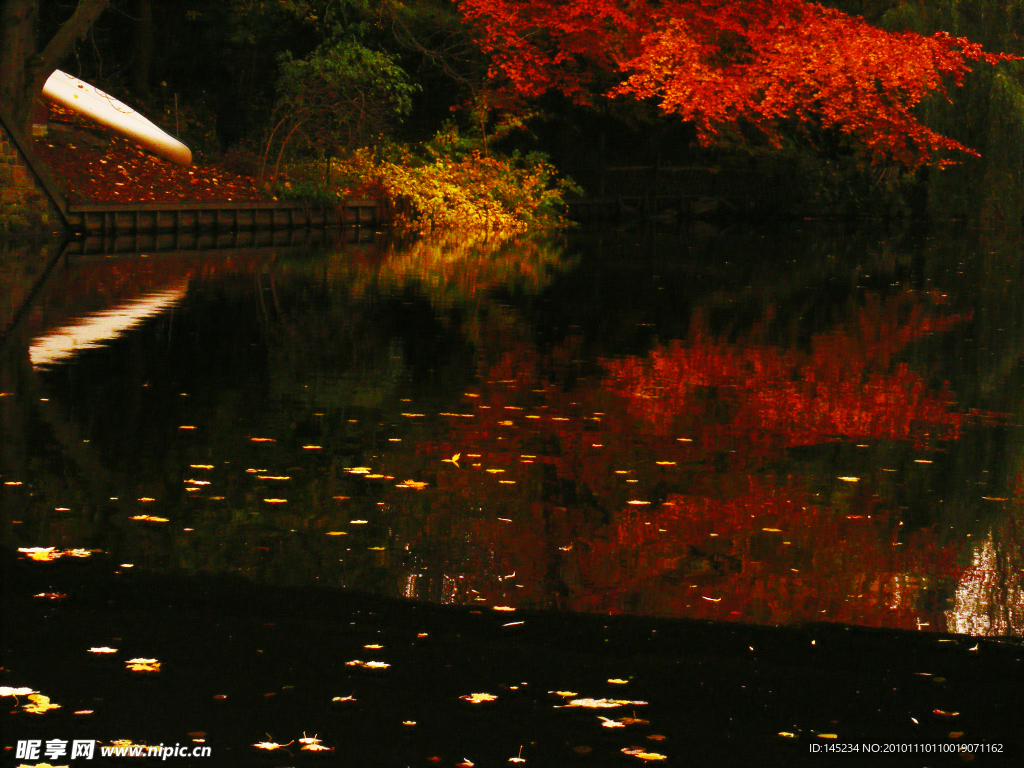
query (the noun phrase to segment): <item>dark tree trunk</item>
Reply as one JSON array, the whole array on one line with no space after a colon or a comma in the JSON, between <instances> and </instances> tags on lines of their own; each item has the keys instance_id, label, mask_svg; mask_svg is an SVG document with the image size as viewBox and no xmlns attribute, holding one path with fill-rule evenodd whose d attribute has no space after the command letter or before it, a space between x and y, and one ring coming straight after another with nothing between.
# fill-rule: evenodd
<instances>
[{"instance_id":1,"label":"dark tree trunk","mask_svg":"<svg viewBox=\"0 0 1024 768\"><path fill-rule=\"evenodd\" d=\"M4 0L0 18L0 104L6 107L17 124L26 132L31 104L25 102L24 96L26 85L28 60L36 53L36 26L38 7L36 0Z\"/></svg>"},{"instance_id":2,"label":"dark tree trunk","mask_svg":"<svg viewBox=\"0 0 1024 768\"><path fill-rule=\"evenodd\" d=\"M151 93L149 88L154 36L152 0L138 0L138 20L136 24L136 30L133 63L132 68L132 83L134 91L141 96L147 96Z\"/></svg>"},{"instance_id":3,"label":"dark tree trunk","mask_svg":"<svg viewBox=\"0 0 1024 768\"><path fill-rule=\"evenodd\" d=\"M109 4L109 0L80 0L72 14L42 50L38 48L36 36L36 22L38 15L38 0L3 0L3 8L0 14L0 104L6 107L26 135L30 135L30 119L33 105L40 95L47 79L71 51L75 40L84 36L95 21Z\"/></svg>"}]
</instances>

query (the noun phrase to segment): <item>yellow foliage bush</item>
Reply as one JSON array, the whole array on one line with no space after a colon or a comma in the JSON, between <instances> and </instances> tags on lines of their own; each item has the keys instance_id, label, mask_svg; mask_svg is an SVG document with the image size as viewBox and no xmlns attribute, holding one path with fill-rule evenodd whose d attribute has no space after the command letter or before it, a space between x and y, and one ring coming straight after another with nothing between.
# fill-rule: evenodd
<instances>
[{"instance_id":1,"label":"yellow foliage bush","mask_svg":"<svg viewBox=\"0 0 1024 768\"><path fill-rule=\"evenodd\" d=\"M439 151L436 144L427 146L428 157L417 156L406 147L360 148L344 158L334 160L331 175L342 186L355 193L389 201L395 212L395 227L400 230L422 233L449 231L469 231L511 233L563 223L560 214L564 191L574 188L568 180L558 178L553 166L536 156L488 156L476 148L465 152Z\"/></svg>"}]
</instances>

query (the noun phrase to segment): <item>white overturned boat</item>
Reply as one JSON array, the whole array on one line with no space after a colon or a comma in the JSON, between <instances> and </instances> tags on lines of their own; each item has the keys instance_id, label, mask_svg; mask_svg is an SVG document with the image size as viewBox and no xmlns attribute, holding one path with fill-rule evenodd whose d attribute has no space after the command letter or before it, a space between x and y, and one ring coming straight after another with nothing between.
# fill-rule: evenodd
<instances>
[{"instance_id":1,"label":"white overturned boat","mask_svg":"<svg viewBox=\"0 0 1024 768\"><path fill-rule=\"evenodd\" d=\"M155 154L171 162L185 166L191 165L192 153L188 147L162 130L138 112L101 90L60 70L56 70L48 79L43 89L44 96L62 106L126 136Z\"/></svg>"}]
</instances>

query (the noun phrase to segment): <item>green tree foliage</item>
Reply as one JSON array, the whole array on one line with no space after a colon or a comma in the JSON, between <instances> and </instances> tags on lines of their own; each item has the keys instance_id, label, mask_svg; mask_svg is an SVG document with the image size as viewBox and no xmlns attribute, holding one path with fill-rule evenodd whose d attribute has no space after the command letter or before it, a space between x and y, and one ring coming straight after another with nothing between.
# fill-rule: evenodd
<instances>
[{"instance_id":1,"label":"green tree foliage","mask_svg":"<svg viewBox=\"0 0 1024 768\"><path fill-rule=\"evenodd\" d=\"M303 59L297 59L288 51L281 56L274 117L264 149L264 163L273 146L277 146L276 176L279 162L290 144L322 156L330 156L340 149L369 144L410 112L412 95L417 88L392 55L370 49L355 39L320 46Z\"/></svg>"}]
</instances>

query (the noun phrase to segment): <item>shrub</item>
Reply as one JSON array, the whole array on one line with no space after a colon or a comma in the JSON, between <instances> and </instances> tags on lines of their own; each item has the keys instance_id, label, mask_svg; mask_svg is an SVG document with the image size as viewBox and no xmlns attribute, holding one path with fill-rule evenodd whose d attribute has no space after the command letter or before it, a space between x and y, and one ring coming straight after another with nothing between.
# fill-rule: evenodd
<instances>
[{"instance_id":1,"label":"shrub","mask_svg":"<svg viewBox=\"0 0 1024 768\"><path fill-rule=\"evenodd\" d=\"M491 156L468 144L449 126L418 154L406 147L393 145L358 149L342 159L334 161L332 174L338 185L349 190L349 196L370 196L385 199L394 206L396 229L419 232L458 230L511 233L534 227L559 224L564 192L575 188L571 181L557 178L557 171L540 154Z\"/></svg>"}]
</instances>

